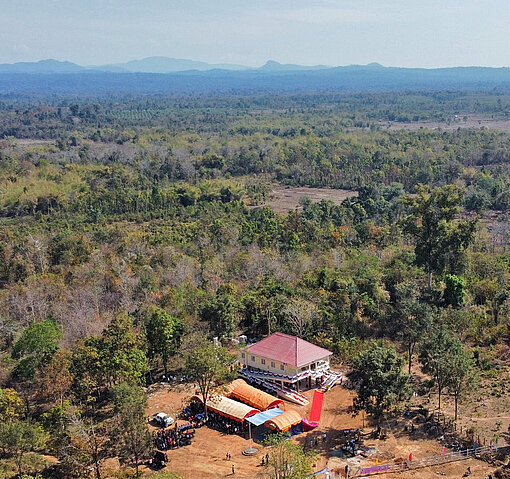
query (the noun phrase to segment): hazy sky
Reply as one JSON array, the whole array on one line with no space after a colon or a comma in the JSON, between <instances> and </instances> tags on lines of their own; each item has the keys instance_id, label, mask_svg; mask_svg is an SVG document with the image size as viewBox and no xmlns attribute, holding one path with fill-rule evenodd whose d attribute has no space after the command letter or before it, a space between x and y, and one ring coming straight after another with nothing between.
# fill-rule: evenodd
<instances>
[{"instance_id":1,"label":"hazy sky","mask_svg":"<svg viewBox=\"0 0 510 479\"><path fill-rule=\"evenodd\" d=\"M418 66L429 67L467 65L510 66L510 0L179 0L0 0L0 63L53 58L72 61L85 65L119 62L156 55L199 60L215 63L238 63L258 67L270 58L285 63L344 65L377 62L390 66Z\"/></svg>"}]
</instances>

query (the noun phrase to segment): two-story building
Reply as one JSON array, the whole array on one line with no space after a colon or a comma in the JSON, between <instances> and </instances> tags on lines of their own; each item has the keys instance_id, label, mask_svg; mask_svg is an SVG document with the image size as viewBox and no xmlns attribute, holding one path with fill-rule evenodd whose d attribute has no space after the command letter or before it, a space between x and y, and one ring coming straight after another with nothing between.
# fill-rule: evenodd
<instances>
[{"instance_id":1,"label":"two-story building","mask_svg":"<svg viewBox=\"0 0 510 479\"><path fill-rule=\"evenodd\" d=\"M254 344L242 349L239 354L239 360L243 367L243 375L254 380L261 379L298 392L322 384L330 369L330 360L331 352L297 337L281 333L275 333Z\"/></svg>"}]
</instances>

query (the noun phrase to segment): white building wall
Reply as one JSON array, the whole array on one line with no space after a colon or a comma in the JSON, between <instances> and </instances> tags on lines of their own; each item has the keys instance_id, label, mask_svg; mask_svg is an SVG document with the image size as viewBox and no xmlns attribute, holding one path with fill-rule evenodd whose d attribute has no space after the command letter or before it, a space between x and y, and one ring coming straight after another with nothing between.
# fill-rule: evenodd
<instances>
[{"instance_id":1,"label":"white building wall","mask_svg":"<svg viewBox=\"0 0 510 479\"><path fill-rule=\"evenodd\" d=\"M309 371L313 371L312 366L313 365L320 368L329 368L329 356L308 364L299 369L294 366L252 354L246 350L242 350L239 354L239 360L241 364L262 370L278 374L283 374L293 376L300 373L304 367L303 372Z\"/></svg>"}]
</instances>

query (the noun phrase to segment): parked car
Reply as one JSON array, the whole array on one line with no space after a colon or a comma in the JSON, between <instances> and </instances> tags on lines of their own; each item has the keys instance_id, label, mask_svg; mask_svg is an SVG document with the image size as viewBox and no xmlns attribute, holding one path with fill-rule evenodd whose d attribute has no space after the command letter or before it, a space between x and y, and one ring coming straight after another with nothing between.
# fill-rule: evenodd
<instances>
[{"instance_id":1,"label":"parked car","mask_svg":"<svg viewBox=\"0 0 510 479\"><path fill-rule=\"evenodd\" d=\"M167 427L171 426L174 422L174 419L167 414L165 413L160 412L152 416L152 421L161 427Z\"/></svg>"}]
</instances>

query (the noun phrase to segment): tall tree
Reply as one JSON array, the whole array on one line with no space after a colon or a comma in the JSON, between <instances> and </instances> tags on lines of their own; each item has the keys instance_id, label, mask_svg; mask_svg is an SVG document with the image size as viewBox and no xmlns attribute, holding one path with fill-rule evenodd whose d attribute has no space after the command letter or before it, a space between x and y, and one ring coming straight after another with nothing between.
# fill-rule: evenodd
<instances>
[{"instance_id":1,"label":"tall tree","mask_svg":"<svg viewBox=\"0 0 510 479\"><path fill-rule=\"evenodd\" d=\"M423 339L424 335L432 320L432 311L430 307L419 300L419 291L415 288L414 284L402 283L395 286L395 290L396 302L395 307L396 319L395 324L397 332L397 337L406 348L408 359L408 374L411 374L412 359L417 343Z\"/></svg>"},{"instance_id":2,"label":"tall tree","mask_svg":"<svg viewBox=\"0 0 510 479\"><path fill-rule=\"evenodd\" d=\"M408 195L403 198L403 203L407 210L407 215L401 219L400 224L404 233L411 235L415 242L415 253L417 265L425 267L428 275L428 282L429 292L432 288L432 272L441 273L450 259L457 258L473 240L477 224L477 220L455 220L460 210L460 205L464 195L460 188L454 185L448 185L431 189L427 186L418 185L416 195Z\"/></svg>"},{"instance_id":3,"label":"tall tree","mask_svg":"<svg viewBox=\"0 0 510 479\"><path fill-rule=\"evenodd\" d=\"M40 426L28 421L9 421L0 423L0 449L2 449L14 458L18 471L19 475L23 475L24 461L24 457L27 452L38 451L43 449L48 439L47 435Z\"/></svg>"},{"instance_id":4,"label":"tall tree","mask_svg":"<svg viewBox=\"0 0 510 479\"><path fill-rule=\"evenodd\" d=\"M224 382L232 376L232 368L237 358L229 353L227 349L207 343L203 343L189 352L186 359L186 364L185 368L186 374L191 381L196 382L201 394L204 408L204 413L207 419L207 401L210 395L212 388L221 382Z\"/></svg>"},{"instance_id":5,"label":"tall tree","mask_svg":"<svg viewBox=\"0 0 510 479\"><path fill-rule=\"evenodd\" d=\"M264 445L269 448L269 460L266 464L266 470L271 479L303 479L309 476L312 472L311 464L314 457L312 453L306 454L301 446L290 441L288 433L281 433L268 436L264 442Z\"/></svg>"},{"instance_id":6,"label":"tall tree","mask_svg":"<svg viewBox=\"0 0 510 479\"><path fill-rule=\"evenodd\" d=\"M354 359L352 369L349 377L357 392L357 396L353 402L353 411L359 411L364 410L369 414L379 417L385 412L411 396L412 390L410 376L403 372L404 360L397 356L396 350L392 347L387 347L374 342L368 349L362 352Z\"/></svg>"},{"instance_id":7,"label":"tall tree","mask_svg":"<svg viewBox=\"0 0 510 479\"><path fill-rule=\"evenodd\" d=\"M168 361L178 350L183 332L183 328L182 324L179 320L160 308L156 308L153 312L146 326L146 333L148 344L148 352L150 359L158 356L161 358L166 376L168 376Z\"/></svg>"},{"instance_id":8,"label":"tall tree","mask_svg":"<svg viewBox=\"0 0 510 479\"><path fill-rule=\"evenodd\" d=\"M48 319L43 321L33 323L29 327L24 330L19 338L16 342L12 351L12 357L19 360L15 370L15 375L27 379L34 379L38 368L49 361L58 349L58 346L63 334L60 326L52 320Z\"/></svg>"},{"instance_id":9,"label":"tall tree","mask_svg":"<svg viewBox=\"0 0 510 479\"><path fill-rule=\"evenodd\" d=\"M79 477L85 475L90 468L94 470L95 479L101 479L102 475L102 464L108 453L108 433L104 426L96 424L89 418L84 418L80 414L76 413L70 416L68 429L69 433L69 439L67 442L63 459L66 465L67 469L75 471Z\"/></svg>"},{"instance_id":10,"label":"tall tree","mask_svg":"<svg viewBox=\"0 0 510 479\"><path fill-rule=\"evenodd\" d=\"M124 462L128 462L132 459L134 463L136 471L136 477L139 477L139 465L141 461L147 457L152 445L152 440L147 425L145 414L145 410L147 403L147 399L143 390L139 387L133 387L126 383L122 383L114 387L113 391L114 407L114 425L110 432L113 442L119 446L119 455Z\"/></svg>"},{"instance_id":11,"label":"tall tree","mask_svg":"<svg viewBox=\"0 0 510 479\"><path fill-rule=\"evenodd\" d=\"M14 389L10 388L0 388L0 422L4 423L10 421L16 420L20 418L23 412L23 402Z\"/></svg>"},{"instance_id":12,"label":"tall tree","mask_svg":"<svg viewBox=\"0 0 510 479\"><path fill-rule=\"evenodd\" d=\"M208 322L216 335L220 337L229 336L234 332L239 322L240 316L240 308L239 295L236 286L232 284L223 284L217 290L214 297L205 304L201 312L201 316L203 320Z\"/></svg>"},{"instance_id":13,"label":"tall tree","mask_svg":"<svg viewBox=\"0 0 510 479\"><path fill-rule=\"evenodd\" d=\"M144 337L134 328L132 318L126 314L120 314L109 324L103 333L100 344L100 354L103 360L104 371L107 375L109 384L113 385L119 382L124 381L139 385L143 382L148 371L147 360L144 348Z\"/></svg>"},{"instance_id":14,"label":"tall tree","mask_svg":"<svg viewBox=\"0 0 510 479\"><path fill-rule=\"evenodd\" d=\"M283 312L293 334L301 338L306 338L313 320L317 315L317 309L314 303L311 302L302 298L294 298L289 301Z\"/></svg>"},{"instance_id":15,"label":"tall tree","mask_svg":"<svg viewBox=\"0 0 510 479\"><path fill-rule=\"evenodd\" d=\"M144 348L146 339L134 328L132 318L126 314L119 314L107 327L100 336L93 336L78 342L72 354L70 371L74 378L72 388L83 404L93 405L101 390L122 382L126 382L136 385L142 384L148 371L147 358Z\"/></svg>"},{"instance_id":16,"label":"tall tree","mask_svg":"<svg viewBox=\"0 0 510 479\"><path fill-rule=\"evenodd\" d=\"M441 411L441 399L443 391L450 384L452 369L451 358L455 355L459 354L462 348L460 341L448 330L443 327L431 328L430 333L421 345L420 356L420 361L422 364L424 372L431 375L438 390L438 407Z\"/></svg>"},{"instance_id":17,"label":"tall tree","mask_svg":"<svg viewBox=\"0 0 510 479\"><path fill-rule=\"evenodd\" d=\"M39 374L38 383L40 395L45 398L50 398L53 402L57 403L62 407L65 395L69 392L73 379L73 377L70 372L71 362L71 354L68 350L59 349L47 364L43 366Z\"/></svg>"},{"instance_id":18,"label":"tall tree","mask_svg":"<svg viewBox=\"0 0 510 479\"><path fill-rule=\"evenodd\" d=\"M466 393L472 391L476 383L476 374L474 368L472 356L462 348L454 348L451 352L449 359L450 377L448 384L448 389L454 397L455 420L457 420L458 414L458 406L459 402Z\"/></svg>"}]
</instances>

